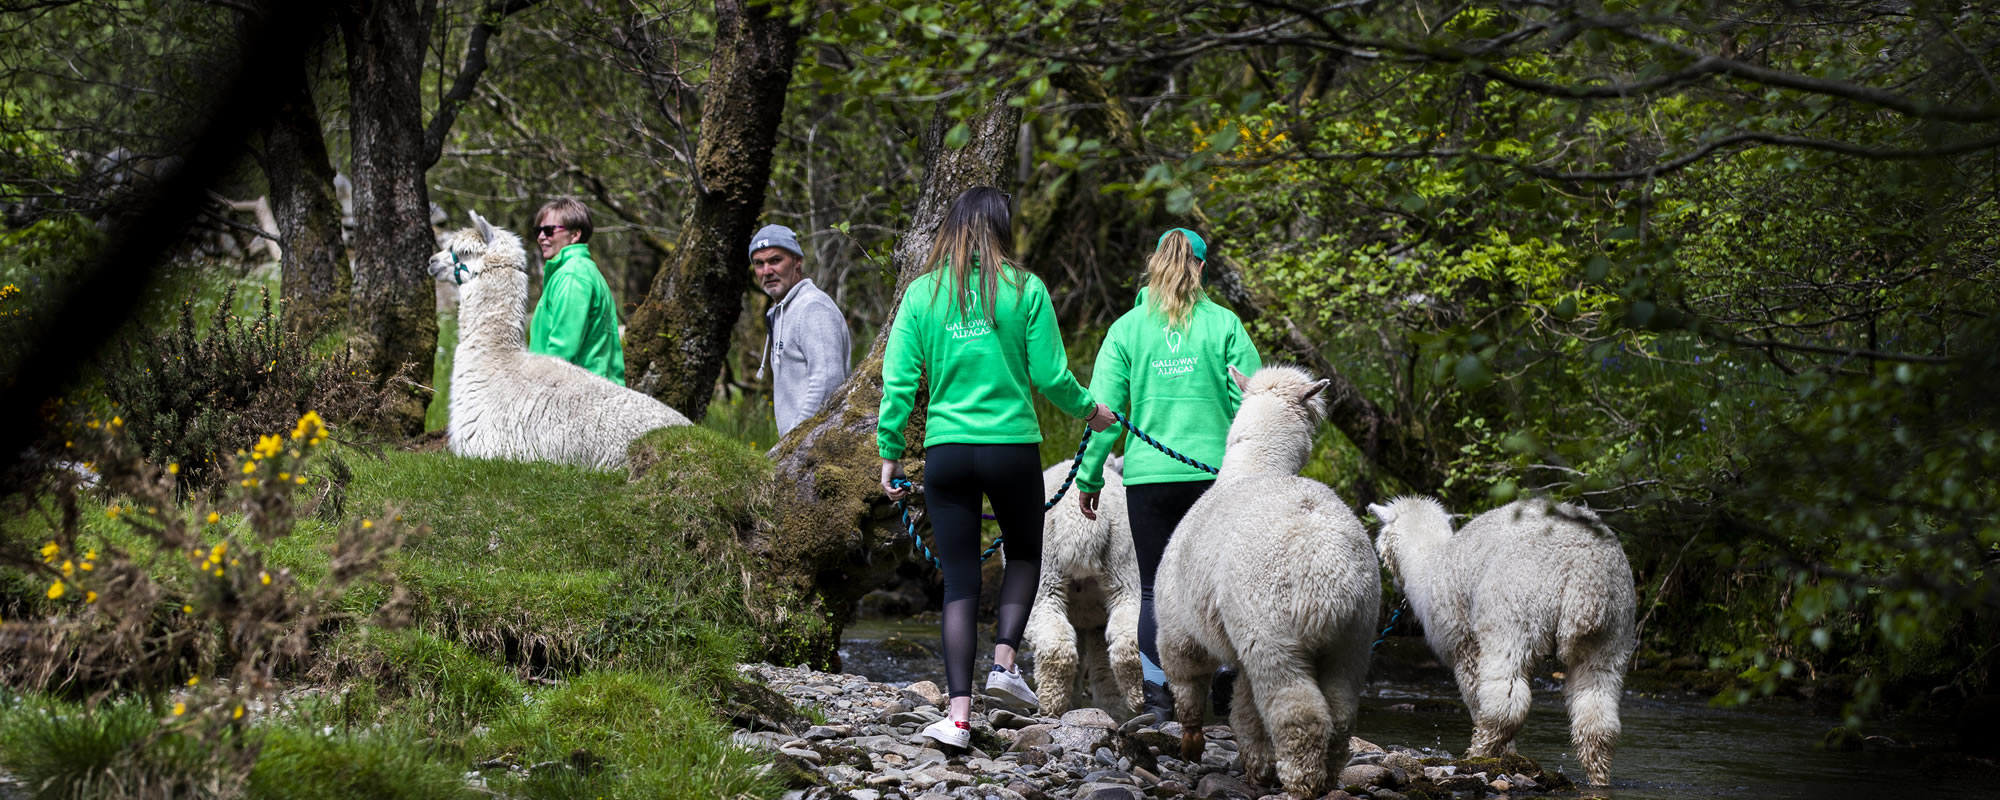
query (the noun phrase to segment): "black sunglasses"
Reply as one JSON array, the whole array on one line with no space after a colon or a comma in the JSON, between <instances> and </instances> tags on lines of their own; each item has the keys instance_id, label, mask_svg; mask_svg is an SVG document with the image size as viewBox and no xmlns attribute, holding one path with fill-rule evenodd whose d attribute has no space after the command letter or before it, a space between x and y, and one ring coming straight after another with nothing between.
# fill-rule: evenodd
<instances>
[{"instance_id":1,"label":"black sunglasses","mask_svg":"<svg viewBox=\"0 0 2000 800\"><path fill-rule=\"evenodd\" d=\"M538 236L552 237L556 231L567 229L562 225L543 225L536 228Z\"/></svg>"}]
</instances>

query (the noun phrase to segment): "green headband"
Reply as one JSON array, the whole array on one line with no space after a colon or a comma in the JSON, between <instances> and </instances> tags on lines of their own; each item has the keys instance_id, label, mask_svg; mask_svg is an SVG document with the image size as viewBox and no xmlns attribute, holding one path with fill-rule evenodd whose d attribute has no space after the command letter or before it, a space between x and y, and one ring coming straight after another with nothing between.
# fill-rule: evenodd
<instances>
[{"instance_id":1,"label":"green headband","mask_svg":"<svg viewBox=\"0 0 2000 800\"><path fill-rule=\"evenodd\" d=\"M1187 238L1194 256L1197 260L1206 261L1207 246L1205 241L1199 234L1192 230L1184 228L1174 228L1162 233L1158 243L1163 245L1167 237L1175 233L1181 233Z\"/></svg>"}]
</instances>

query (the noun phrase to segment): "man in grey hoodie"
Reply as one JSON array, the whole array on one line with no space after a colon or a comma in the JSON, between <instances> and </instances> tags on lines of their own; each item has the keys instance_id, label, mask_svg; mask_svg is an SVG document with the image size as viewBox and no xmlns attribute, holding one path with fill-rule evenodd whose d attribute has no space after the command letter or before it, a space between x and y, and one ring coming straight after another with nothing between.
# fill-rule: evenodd
<instances>
[{"instance_id":1,"label":"man in grey hoodie","mask_svg":"<svg viewBox=\"0 0 2000 800\"><path fill-rule=\"evenodd\" d=\"M755 234L748 248L755 281L774 301L766 313L769 329L757 376L761 380L767 365L772 369L774 384L774 408L780 437L818 411L850 372L850 338L845 319L830 297L804 276L803 251L792 230L782 225L766 225Z\"/></svg>"}]
</instances>

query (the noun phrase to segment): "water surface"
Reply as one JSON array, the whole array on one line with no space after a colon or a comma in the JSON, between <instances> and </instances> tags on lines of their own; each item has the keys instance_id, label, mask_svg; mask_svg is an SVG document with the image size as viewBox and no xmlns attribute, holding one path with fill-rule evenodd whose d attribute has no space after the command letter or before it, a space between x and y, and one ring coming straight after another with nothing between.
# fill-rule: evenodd
<instances>
[{"instance_id":1,"label":"water surface","mask_svg":"<svg viewBox=\"0 0 2000 800\"><path fill-rule=\"evenodd\" d=\"M1869 731L1912 743L1908 748L1869 748L1859 752L1829 752L1816 747L1826 732L1840 721L1797 701L1772 700L1735 708L1711 708L1706 696L1689 693L1646 694L1628 691L1620 706L1623 731L1613 763L1613 786L1593 793L1619 800L1693 800L1697 798L1739 798L1761 800L1860 800L1864 798L2000 798L2000 771L1921 766L1925 754L1944 748L1946 736L1919 723L1893 720L1873 724ZM1373 742L1461 752L1470 739L1471 723L1446 672L1427 660L1417 639L1391 640L1390 654L1380 658L1364 694L1356 735ZM943 682L935 624L872 620L848 629L842 650L846 671L893 683L927 680ZM1583 772L1569 746L1567 717L1557 681L1537 680L1529 722L1516 744L1522 753L1577 779ZM981 670L991 646L989 629L980 640Z\"/></svg>"}]
</instances>

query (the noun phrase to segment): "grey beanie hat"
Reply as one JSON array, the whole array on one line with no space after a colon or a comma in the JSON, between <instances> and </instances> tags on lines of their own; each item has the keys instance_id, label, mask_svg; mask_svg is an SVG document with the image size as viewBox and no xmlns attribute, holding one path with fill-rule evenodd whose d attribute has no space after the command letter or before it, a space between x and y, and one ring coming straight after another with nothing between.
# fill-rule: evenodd
<instances>
[{"instance_id":1,"label":"grey beanie hat","mask_svg":"<svg viewBox=\"0 0 2000 800\"><path fill-rule=\"evenodd\" d=\"M788 251L803 259L804 254L793 230L783 225L769 224L758 230L753 237L747 255L753 257L757 250L774 247Z\"/></svg>"}]
</instances>

